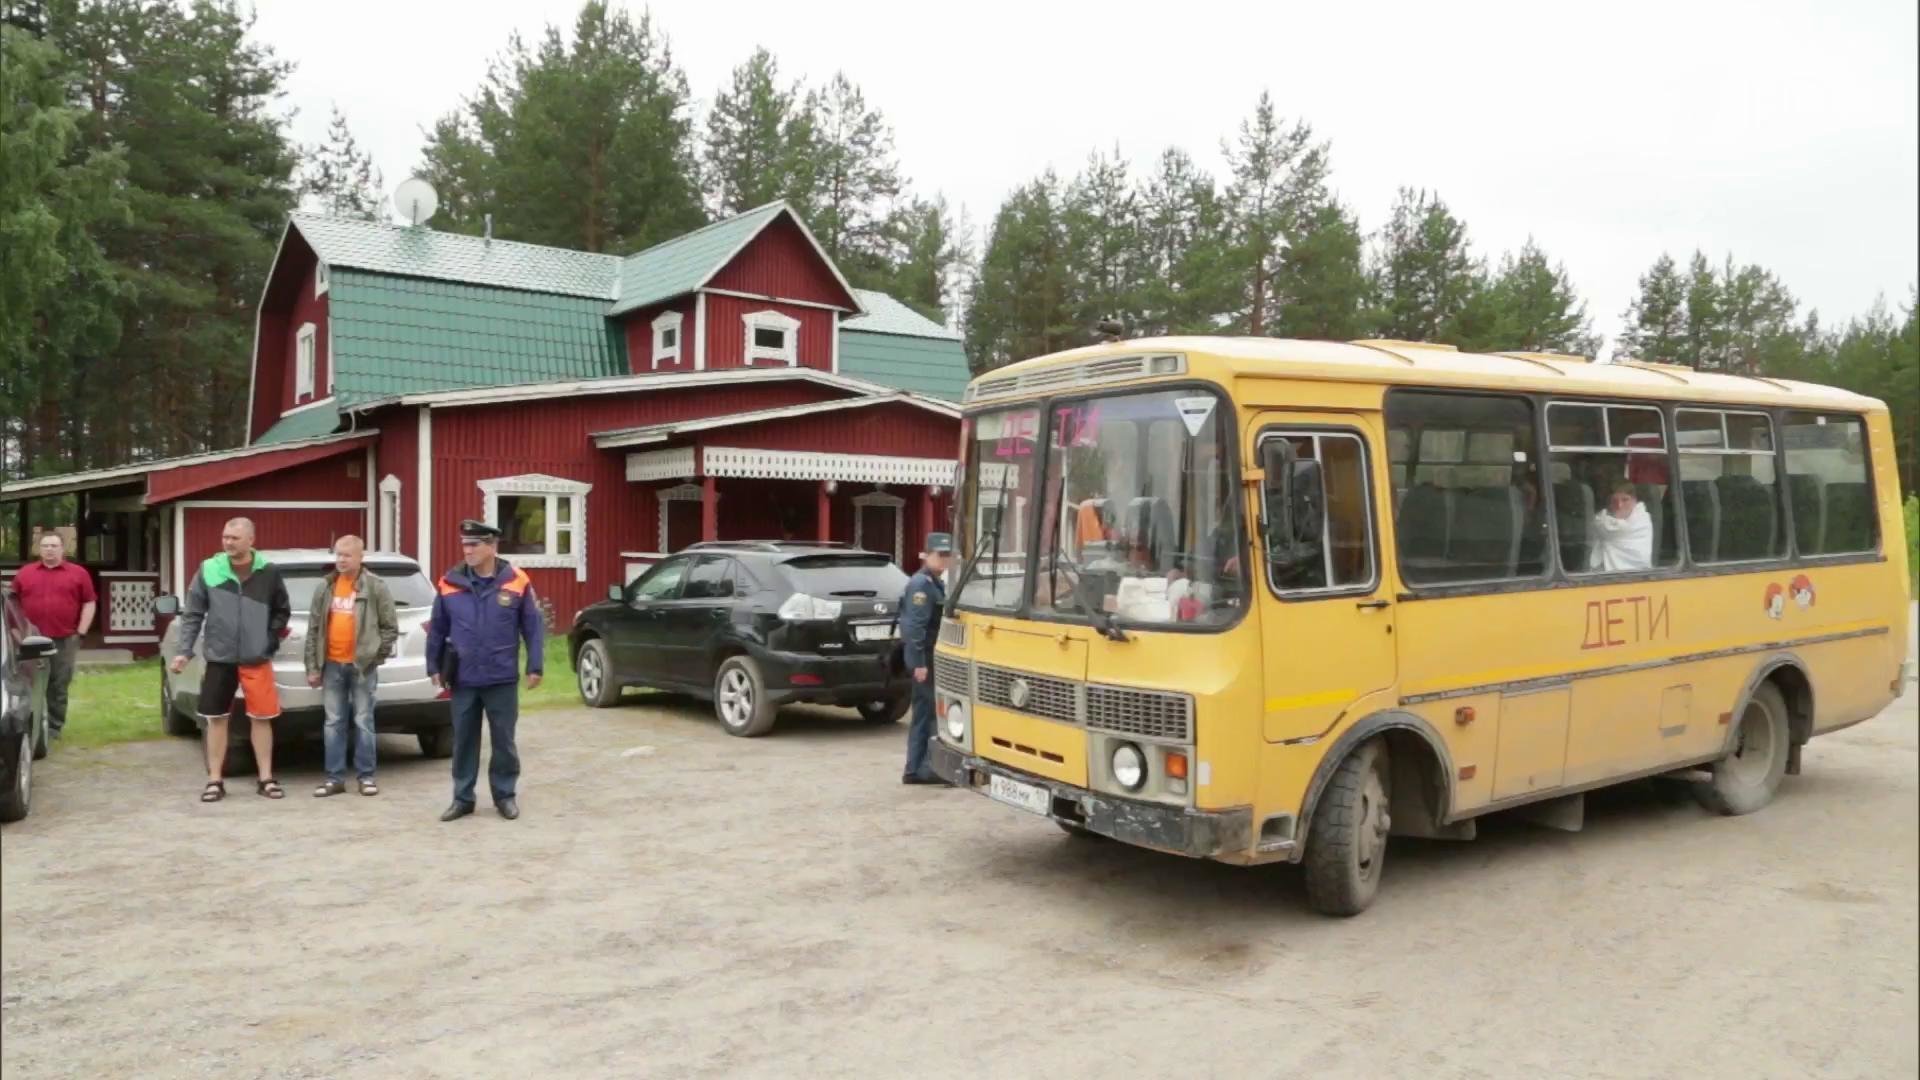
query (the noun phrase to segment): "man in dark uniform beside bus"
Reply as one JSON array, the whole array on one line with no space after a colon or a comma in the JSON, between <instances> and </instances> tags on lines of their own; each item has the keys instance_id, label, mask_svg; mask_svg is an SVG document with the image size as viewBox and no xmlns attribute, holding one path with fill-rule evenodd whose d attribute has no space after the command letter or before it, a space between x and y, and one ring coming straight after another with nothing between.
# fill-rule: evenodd
<instances>
[{"instance_id":1,"label":"man in dark uniform beside bus","mask_svg":"<svg viewBox=\"0 0 1920 1080\"><path fill-rule=\"evenodd\" d=\"M530 691L539 685L543 671L543 623L528 574L497 557L500 529L469 518L460 527L463 562L440 577L429 626L426 669L436 684L451 689L454 747L452 756L453 800L440 819L446 823L474 813L483 713L492 743L489 771L490 794L498 814L511 821L519 816L516 789L520 766L515 739L518 705L518 647L523 639L527 648L526 685Z\"/></svg>"},{"instance_id":2,"label":"man in dark uniform beside bus","mask_svg":"<svg viewBox=\"0 0 1920 1080\"><path fill-rule=\"evenodd\" d=\"M939 784L945 782L928 766L929 742L935 734L935 697L931 666L946 597L941 577L949 567L954 549L950 533L936 532L928 535L920 568L909 581L901 599L901 631L906 667L912 675L912 705L906 766L902 780L904 784Z\"/></svg>"}]
</instances>

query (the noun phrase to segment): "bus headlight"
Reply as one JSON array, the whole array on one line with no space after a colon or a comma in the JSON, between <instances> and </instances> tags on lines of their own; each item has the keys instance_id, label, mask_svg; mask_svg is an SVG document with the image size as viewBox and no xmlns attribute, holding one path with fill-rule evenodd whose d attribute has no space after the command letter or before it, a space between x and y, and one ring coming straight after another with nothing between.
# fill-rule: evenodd
<instances>
[{"instance_id":1,"label":"bus headlight","mask_svg":"<svg viewBox=\"0 0 1920 1080\"><path fill-rule=\"evenodd\" d=\"M1130 743L1121 743L1112 750L1110 761L1110 770L1115 781L1129 791L1137 791L1144 786L1147 774L1145 758L1138 747Z\"/></svg>"},{"instance_id":2,"label":"bus headlight","mask_svg":"<svg viewBox=\"0 0 1920 1080\"><path fill-rule=\"evenodd\" d=\"M955 699L948 702L945 709L944 724L949 740L957 744L963 744L966 740L968 719L966 706L962 701Z\"/></svg>"}]
</instances>

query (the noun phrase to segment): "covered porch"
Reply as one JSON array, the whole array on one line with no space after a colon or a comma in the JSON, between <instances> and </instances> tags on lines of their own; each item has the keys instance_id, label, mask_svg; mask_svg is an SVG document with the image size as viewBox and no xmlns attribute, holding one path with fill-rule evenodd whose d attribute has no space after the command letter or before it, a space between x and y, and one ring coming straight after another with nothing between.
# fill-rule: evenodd
<instances>
[{"instance_id":1,"label":"covered porch","mask_svg":"<svg viewBox=\"0 0 1920 1080\"><path fill-rule=\"evenodd\" d=\"M910 572L916 567L927 533L948 529L955 465L951 456L925 454L925 450L957 446L958 415L943 403L932 406L901 396L819 404L596 434L596 447L624 453L629 494L652 512L651 543L620 552L627 580L667 555L700 541L764 539L811 540L843 543L885 553ZM929 411L951 418L952 424L927 424Z\"/></svg>"}]
</instances>

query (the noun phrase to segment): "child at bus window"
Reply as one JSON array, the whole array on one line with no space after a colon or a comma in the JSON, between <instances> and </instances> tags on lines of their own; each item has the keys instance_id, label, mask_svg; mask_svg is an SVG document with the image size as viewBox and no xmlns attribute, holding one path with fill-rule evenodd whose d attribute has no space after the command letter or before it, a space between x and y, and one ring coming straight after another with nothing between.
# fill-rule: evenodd
<instances>
[{"instance_id":1,"label":"child at bus window","mask_svg":"<svg viewBox=\"0 0 1920 1080\"><path fill-rule=\"evenodd\" d=\"M1633 485L1621 480L1612 485L1607 507L1596 514L1588 526L1589 571L1611 572L1650 569L1652 562L1653 527L1649 514L1639 501Z\"/></svg>"}]
</instances>

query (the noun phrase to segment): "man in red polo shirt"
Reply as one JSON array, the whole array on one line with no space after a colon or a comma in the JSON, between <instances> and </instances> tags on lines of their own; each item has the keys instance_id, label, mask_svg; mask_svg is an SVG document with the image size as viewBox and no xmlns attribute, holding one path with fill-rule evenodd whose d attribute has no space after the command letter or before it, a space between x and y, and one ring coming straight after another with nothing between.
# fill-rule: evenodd
<instances>
[{"instance_id":1,"label":"man in red polo shirt","mask_svg":"<svg viewBox=\"0 0 1920 1080\"><path fill-rule=\"evenodd\" d=\"M64 540L57 532L48 532L39 541L40 561L23 567L14 578L14 592L20 597L25 615L39 633L53 639L57 647L51 662L47 696L49 737L59 739L66 719L69 686L74 672L80 638L89 631L97 611L97 599L90 575L83 567L64 558Z\"/></svg>"}]
</instances>

